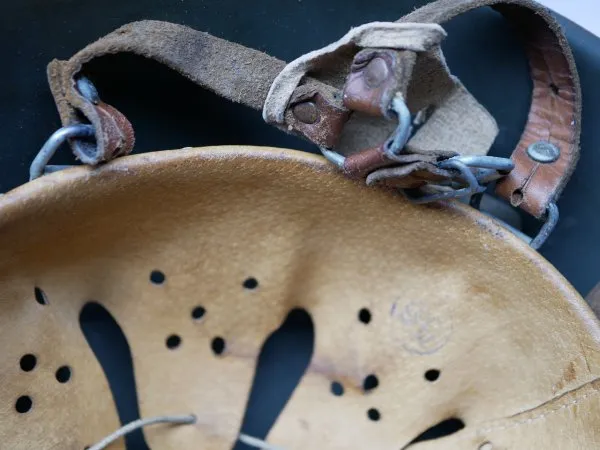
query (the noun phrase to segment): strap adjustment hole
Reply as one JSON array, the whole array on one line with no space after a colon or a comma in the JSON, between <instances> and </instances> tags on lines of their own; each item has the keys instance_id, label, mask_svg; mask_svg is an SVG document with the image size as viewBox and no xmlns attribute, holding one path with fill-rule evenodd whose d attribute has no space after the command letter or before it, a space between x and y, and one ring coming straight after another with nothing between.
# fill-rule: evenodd
<instances>
[{"instance_id":1,"label":"strap adjustment hole","mask_svg":"<svg viewBox=\"0 0 600 450\"><path fill-rule=\"evenodd\" d=\"M18 398L15 404L15 408L18 413L22 414L26 413L30 411L33 405L33 403L31 397L25 395Z\"/></svg>"},{"instance_id":2,"label":"strap adjustment hole","mask_svg":"<svg viewBox=\"0 0 600 450\"><path fill-rule=\"evenodd\" d=\"M371 374L366 377L365 378L363 382L363 389L365 393L367 393L373 390L378 387L379 383L378 377L373 374Z\"/></svg>"},{"instance_id":3,"label":"strap adjustment hole","mask_svg":"<svg viewBox=\"0 0 600 450\"><path fill-rule=\"evenodd\" d=\"M56 372L55 376L57 381L62 384L66 383L71 379L72 371L70 367L65 365L66 366L61 366Z\"/></svg>"},{"instance_id":4,"label":"strap adjustment hole","mask_svg":"<svg viewBox=\"0 0 600 450\"><path fill-rule=\"evenodd\" d=\"M335 396L342 396L344 393L344 388L342 384L339 382L335 381L331 383L331 393Z\"/></svg>"},{"instance_id":5,"label":"strap adjustment hole","mask_svg":"<svg viewBox=\"0 0 600 450\"><path fill-rule=\"evenodd\" d=\"M181 343L181 337L175 334L171 334L166 340L166 345L168 349L173 350L179 347Z\"/></svg>"},{"instance_id":6,"label":"strap adjustment hole","mask_svg":"<svg viewBox=\"0 0 600 450\"><path fill-rule=\"evenodd\" d=\"M368 418L372 421L378 421L381 419L381 415L378 409L374 408L370 408L367 412L367 414Z\"/></svg>"},{"instance_id":7,"label":"strap adjustment hole","mask_svg":"<svg viewBox=\"0 0 600 450\"><path fill-rule=\"evenodd\" d=\"M21 357L20 362L20 367L23 371L28 372L32 371L36 366L37 362L37 359L35 355L31 354L26 354Z\"/></svg>"},{"instance_id":8,"label":"strap adjustment hole","mask_svg":"<svg viewBox=\"0 0 600 450\"><path fill-rule=\"evenodd\" d=\"M372 320L372 315L369 309L365 308L362 308L359 312L358 317L360 322L367 324Z\"/></svg>"},{"instance_id":9,"label":"strap adjustment hole","mask_svg":"<svg viewBox=\"0 0 600 450\"><path fill-rule=\"evenodd\" d=\"M427 381L431 382L435 382L439 377L441 373L439 370L435 369L430 369L425 372L424 377Z\"/></svg>"}]
</instances>

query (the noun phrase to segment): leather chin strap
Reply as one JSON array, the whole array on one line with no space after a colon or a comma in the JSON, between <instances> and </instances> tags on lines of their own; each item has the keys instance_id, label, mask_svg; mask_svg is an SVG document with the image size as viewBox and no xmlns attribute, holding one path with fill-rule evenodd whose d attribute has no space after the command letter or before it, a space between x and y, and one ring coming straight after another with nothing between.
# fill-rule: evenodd
<instances>
[{"instance_id":1,"label":"leather chin strap","mask_svg":"<svg viewBox=\"0 0 600 450\"><path fill-rule=\"evenodd\" d=\"M442 23L480 6L492 6L511 22L523 40L528 57L533 84L532 102L527 122L520 141L512 155L516 168L498 184L496 192L516 206L539 218L544 216L550 204L556 201L575 168L579 155L579 146L581 126L581 93L578 74L573 56L567 40L557 21L548 11L536 2L527 0L440 0L415 11L400 20L407 21ZM560 148L560 155L555 162L541 163L529 158L527 148L537 142L549 142Z\"/></svg>"},{"instance_id":2,"label":"leather chin strap","mask_svg":"<svg viewBox=\"0 0 600 450\"><path fill-rule=\"evenodd\" d=\"M322 148L339 148L348 155L343 168L348 175L367 178L370 184L383 181L402 187L412 187L449 176L448 171L435 164L440 160L459 154L486 154L498 130L493 119L448 71L438 44L430 41L427 48L368 48L349 41L330 52L312 59L319 64L303 66L305 70L320 74L317 78L301 73L292 86L284 86L289 92L278 115L268 115L269 90L287 69L285 63L264 53L179 25L154 20L128 24L85 48L67 61L53 60L48 67L48 78L63 124L81 123L82 115L96 128L96 146L74 141L72 145L76 156L85 164L97 164L130 152L135 144L131 126L117 110L79 90L77 82L84 65L92 59L109 54L128 52L158 61L177 71L194 82L228 99L264 111L266 119L283 130L301 135ZM491 5L513 23L523 38L529 58L534 86L530 114L521 139L512 156L516 168L497 184L497 194L538 218L543 217L562 191L578 161L581 109L581 94L574 60L566 39L558 24L548 11L530 0L440 0L413 12L398 21L405 23L442 23L474 8ZM392 160L386 156L384 144L394 122L377 119L389 117L389 105L398 92L405 99L411 112L426 116L424 124L409 141L400 157ZM528 149L533 144L544 146L548 143L561 151L556 160L541 162L529 156Z\"/></svg>"}]
</instances>

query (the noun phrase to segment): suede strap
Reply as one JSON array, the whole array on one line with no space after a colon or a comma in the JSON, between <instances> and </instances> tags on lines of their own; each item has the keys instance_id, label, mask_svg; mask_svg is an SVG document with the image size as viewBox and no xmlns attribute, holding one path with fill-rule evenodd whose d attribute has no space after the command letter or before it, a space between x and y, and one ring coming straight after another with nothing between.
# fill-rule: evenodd
<instances>
[{"instance_id":1,"label":"suede strap","mask_svg":"<svg viewBox=\"0 0 600 450\"><path fill-rule=\"evenodd\" d=\"M96 164L130 152L134 143L130 125L115 109L80 92L76 83L84 65L92 59L108 54L127 52L150 58L166 65L200 85L230 100L261 110L273 83L286 66L284 62L258 51L180 25L154 21L142 21L126 25L87 47L67 61L52 60L48 68L49 82L64 125L80 122L83 116L96 127L96 143L72 142L75 154L83 163ZM476 7L492 5L513 23L523 36L530 59L534 88L530 115L521 140L513 154L516 169L498 185L498 193L536 217L543 217L549 204L555 201L576 166L579 148L581 97L576 69L568 44L556 20L538 4L528 0L440 0L403 17L400 22L441 23ZM358 150L356 172L367 175L378 167L359 165L382 159L360 157L360 151L370 150L369 145L383 143L391 128L385 120L355 120L360 114L352 114L343 101L342 91L351 68L352 59L361 48L344 44L320 60L317 79L308 74L302 78L286 101L286 109L274 125L302 136L322 147L342 147L347 154ZM433 107L433 113L406 147L413 153L449 154L466 152L485 153L496 134L495 122L461 85L443 90L443 98L432 100L431 92L437 92L436 85L447 85L448 75L440 78L432 68L446 67L441 52L437 45L433 49L417 53L417 58L403 58L411 61L412 79L419 82L409 85L407 94L411 110ZM528 147L538 142L554 144L561 151L557 161L543 163L533 160L527 153ZM467 120L453 120L458 113L467 115ZM393 172L397 177L404 169Z\"/></svg>"}]
</instances>

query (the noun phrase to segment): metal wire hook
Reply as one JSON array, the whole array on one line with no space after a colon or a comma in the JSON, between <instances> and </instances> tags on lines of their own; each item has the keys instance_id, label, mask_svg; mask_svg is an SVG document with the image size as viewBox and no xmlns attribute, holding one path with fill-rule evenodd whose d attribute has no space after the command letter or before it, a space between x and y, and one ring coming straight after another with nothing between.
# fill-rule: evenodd
<instances>
[{"instance_id":1,"label":"metal wire hook","mask_svg":"<svg viewBox=\"0 0 600 450\"><path fill-rule=\"evenodd\" d=\"M62 128L54 132L46 142L36 156L30 167L30 181L31 181L43 175L47 164L60 146L69 139L74 138L94 137L95 131L93 126L88 124L74 124Z\"/></svg>"},{"instance_id":2,"label":"metal wire hook","mask_svg":"<svg viewBox=\"0 0 600 450\"><path fill-rule=\"evenodd\" d=\"M393 99L391 103L391 110L397 117L398 121L398 125L395 131L385 143L383 148L389 159L396 160L406 145L411 136L413 128L411 114L401 94L397 94Z\"/></svg>"},{"instance_id":3,"label":"metal wire hook","mask_svg":"<svg viewBox=\"0 0 600 450\"><path fill-rule=\"evenodd\" d=\"M485 186L480 185L479 181L468 166L459 160L451 158L438 163L438 167L445 169L454 169L459 171L459 178L466 182L466 186L459 189L454 189L432 193L421 196L414 196L405 191L410 201L416 204L422 204L436 201L445 200L468 196L482 192L485 190Z\"/></svg>"},{"instance_id":4,"label":"metal wire hook","mask_svg":"<svg viewBox=\"0 0 600 450\"><path fill-rule=\"evenodd\" d=\"M384 144L384 151L390 160L396 160L404 148L411 136L413 128L411 114L402 96L398 93L391 102L390 112L398 118L398 125L393 133ZM324 157L339 168L343 168L345 157L339 153L324 147L319 147Z\"/></svg>"}]
</instances>

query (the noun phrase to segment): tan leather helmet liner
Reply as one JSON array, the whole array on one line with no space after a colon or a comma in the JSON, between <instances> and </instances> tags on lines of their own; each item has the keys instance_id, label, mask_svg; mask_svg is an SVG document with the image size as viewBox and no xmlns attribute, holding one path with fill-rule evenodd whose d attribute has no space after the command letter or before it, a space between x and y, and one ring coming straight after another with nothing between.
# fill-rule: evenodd
<instances>
[{"instance_id":1,"label":"tan leather helmet liner","mask_svg":"<svg viewBox=\"0 0 600 450\"><path fill-rule=\"evenodd\" d=\"M410 449L593 449L600 443L600 329L597 319L570 285L542 257L484 215L457 202L416 207L391 191L369 188L343 177L318 157L287 150L221 146L123 157L97 169L77 168L48 175L0 197L0 331L2 338L1 447L7 449L84 449L121 426L107 381L78 324L79 313L90 300L102 304L117 319L131 348L141 417L193 413L198 420L193 425L157 426L143 431L152 449L229 449L236 442L261 345L293 308L305 308L315 326L314 354L308 369L266 440L283 449L401 449L431 425L453 416L464 420L465 428L448 437L414 444ZM375 373L380 384L367 394L362 389L364 378ZM23 371L19 360L30 353L38 360L33 370ZM67 383L55 379L57 368L67 365L71 371ZM22 395L32 400L26 412L17 412L17 402ZM207 311L201 320L192 320L191 311L200 304ZM337 397L330 392L332 382L343 384L344 394ZM224 352L215 355L214 338L223 338ZM170 335L180 336L179 345L166 345ZM243 286L248 277L257 280L252 290ZM153 271L161 271L165 279L149 280ZM109 448L125 448L122 439ZM360 321L363 308L371 319Z\"/></svg>"}]
</instances>

